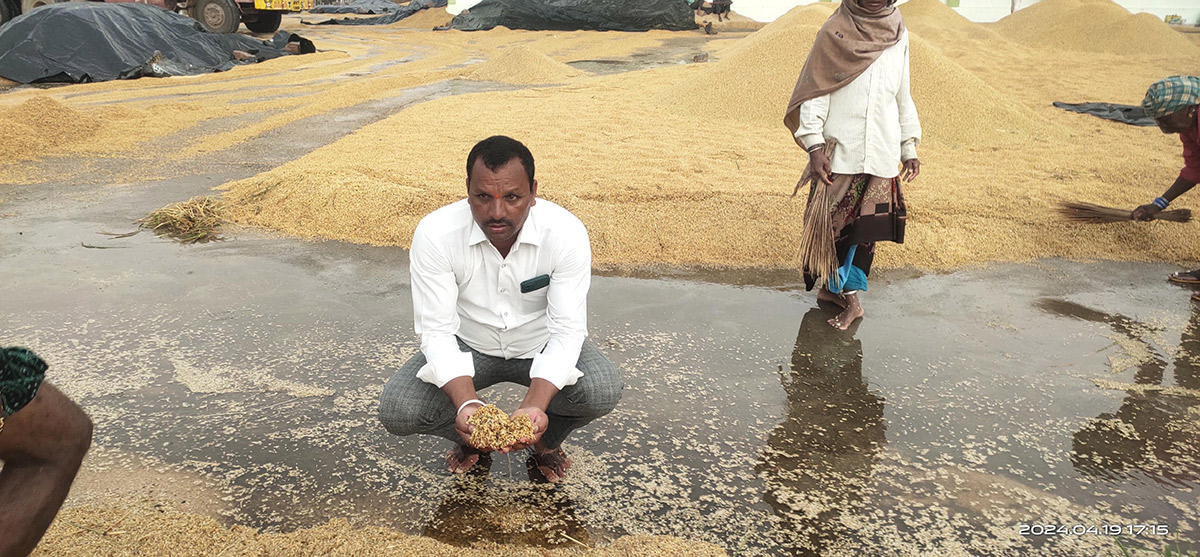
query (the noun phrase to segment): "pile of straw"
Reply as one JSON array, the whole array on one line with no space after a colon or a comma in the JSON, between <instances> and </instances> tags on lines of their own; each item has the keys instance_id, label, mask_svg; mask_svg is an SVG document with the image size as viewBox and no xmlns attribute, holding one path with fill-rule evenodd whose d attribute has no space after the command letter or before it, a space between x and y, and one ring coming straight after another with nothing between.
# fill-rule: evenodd
<instances>
[{"instance_id":1,"label":"pile of straw","mask_svg":"<svg viewBox=\"0 0 1200 557\"><path fill-rule=\"evenodd\" d=\"M144 218L137 221L143 228L151 229L157 233L171 236L185 243L193 243L212 239L216 239L216 232L221 222L222 204L214 197L197 196L183 202L175 203L154 211Z\"/></svg>"}]
</instances>

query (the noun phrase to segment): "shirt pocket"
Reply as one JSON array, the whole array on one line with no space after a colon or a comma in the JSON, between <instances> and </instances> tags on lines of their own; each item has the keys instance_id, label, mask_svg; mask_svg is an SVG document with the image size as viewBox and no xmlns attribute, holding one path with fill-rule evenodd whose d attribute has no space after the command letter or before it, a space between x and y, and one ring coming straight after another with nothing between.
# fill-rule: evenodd
<instances>
[{"instance_id":1,"label":"shirt pocket","mask_svg":"<svg viewBox=\"0 0 1200 557\"><path fill-rule=\"evenodd\" d=\"M521 294L521 309L523 314L535 314L545 312L548 306L548 301L547 294L550 287L545 287L534 291Z\"/></svg>"}]
</instances>

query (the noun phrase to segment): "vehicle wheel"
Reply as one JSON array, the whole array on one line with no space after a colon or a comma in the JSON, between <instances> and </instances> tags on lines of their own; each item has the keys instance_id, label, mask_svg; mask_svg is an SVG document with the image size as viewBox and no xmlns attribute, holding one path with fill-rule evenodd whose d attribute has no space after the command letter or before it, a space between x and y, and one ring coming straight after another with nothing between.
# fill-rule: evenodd
<instances>
[{"instance_id":1,"label":"vehicle wheel","mask_svg":"<svg viewBox=\"0 0 1200 557\"><path fill-rule=\"evenodd\" d=\"M276 11L258 11L255 15L258 17L253 21L245 21L246 28L255 33L274 33L280 26L282 18L282 12Z\"/></svg>"},{"instance_id":2,"label":"vehicle wheel","mask_svg":"<svg viewBox=\"0 0 1200 557\"><path fill-rule=\"evenodd\" d=\"M20 2L20 6L21 8L20 13L28 13L34 9L46 5L67 1L68 0L15 0Z\"/></svg>"},{"instance_id":3,"label":"vehicle wheel","mask_svg":"<svg viewBox=\"0 0 1200 557\"><path fill-rule=\"evenodd\" d=\"M0 0L0 26L21 14L18 5L15 0Z\"/></svg>"},{"instance_id":4,"label":"vehicle wheel","mask_svg":"<svg viewBox=\"0 0 1200 557\"><path fill-rule=\"evenodd\" d=\"M214 33L235 33L240 25L240 11L233 0L197 0L193 8L193 17L198 20L205 29Z\"/></svg>"}]
</instances>

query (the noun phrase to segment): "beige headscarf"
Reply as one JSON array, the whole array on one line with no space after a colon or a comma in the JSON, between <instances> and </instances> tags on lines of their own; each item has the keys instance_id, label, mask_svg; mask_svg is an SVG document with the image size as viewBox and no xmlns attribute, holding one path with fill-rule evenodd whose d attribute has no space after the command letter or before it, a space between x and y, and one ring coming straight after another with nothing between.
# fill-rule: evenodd
<instances>
[{"instance_id":1,"label":"beige headscarf","mask_svg":"<svg viewBox=\"0 0 1200 557\"><path fill-rule=\"evenodd\" d=\"M818 32L808 57L802 69L787 108L784 123L794 135L799 126L798 109L803 102L831 93L852 81L864 72L881 54L883 50L898 43L905 29L903 18L895 6L888 6L876 13L868 12L858 4L858 0L844 0L839 7Z\"/></svg>"}]
</instances>

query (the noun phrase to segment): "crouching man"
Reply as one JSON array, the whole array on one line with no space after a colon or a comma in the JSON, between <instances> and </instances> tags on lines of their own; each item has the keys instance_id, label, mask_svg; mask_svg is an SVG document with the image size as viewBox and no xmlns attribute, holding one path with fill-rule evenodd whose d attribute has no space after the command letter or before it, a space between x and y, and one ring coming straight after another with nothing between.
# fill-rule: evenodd
<instances>
[{"instance_id":1,"label":"crouching man","mask_svg":"<svg viewBox=\"0 0 1200 557\"><path fill-rule=\"evenodd\" d=\"M587 232L580 220L559 205L538 199L533 155L520 141L495 135L476 144L467 158L467 198L432 212L421 221L413 236L410 267L415 329L421 340L421 350L389 380L381 396L380 420L390 433L403 436L419 433L441 436L458 445L445 457L452 472L461 473L491 457L472 447L470 418L484 403L477 391L505 381L527 386L527 394L512 416L527 415L534 426L533 436L497 450L502 453L529 448L532 465L550 482L560 482L572 462L561 449L561 442L574 430L614 410L624 388L617 369L586 337L586 300L590 284L591 256Z\"/></svg>"}]
</instances>

